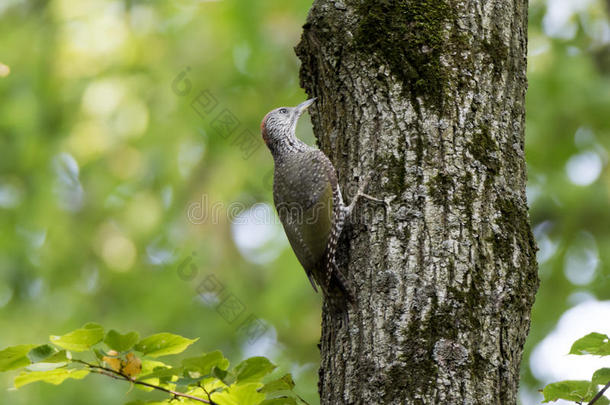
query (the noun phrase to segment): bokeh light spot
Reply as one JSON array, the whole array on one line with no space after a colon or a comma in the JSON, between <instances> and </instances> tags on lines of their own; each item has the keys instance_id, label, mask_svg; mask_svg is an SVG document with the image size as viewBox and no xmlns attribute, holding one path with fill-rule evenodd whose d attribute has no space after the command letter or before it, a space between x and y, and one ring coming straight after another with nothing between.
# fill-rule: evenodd
<instances>
[{"instance_id":1,"label":"bokeh light spot","mask_svg":"<svg viewBox=\"0 0 610 405\"><path fill-rule=\"evenodd\" d=\"M272 208L267 204L259 203L244 211L237 215L232 222L231 230L233 238L239 251L245 259L251 262L259 264L267 263L275 259L286 245L286 238Z\"/></svg>"},{"instance_id":2,"label":"bokeh light spot","mask_svg":"<svg viewBox=\"0 0 610 405\"><path fill-rule=\"evenodd\" d=\"M600 156L594 152L588 151L573 156L567 161L565 169L569 179L573 184L581 186L586 186L591 184L598 179L601 173L603 165Z\"/></svg>"},{"instance_id":3,"label":"bokeh light spot","mask_svg":"<svg viewBox=\"0 0 610 405\"><path fill-rule=\"evenodd\" d=\"M128 238L112 223L106 223L99 228L95 242L95 249L110 269L119 272L124 272L130 270L134 264L137 254L136 248L133 242Z\"/></svg>"},{"instance_id":4,"label":"bokeh light spot","mask_svg":"<svg viewBox=\"0 0 610 405\"><path fill-rule=\"evenodd\" d=\"M0 63L0 77L7 77L10 73L10 67L2 63Z\"/></svg>"},{"instance_id":5,"label":"bokeh light spot","mask_svg":"<svg viewBox=\"0 0 610 405\"><path fill-rule=\"evenodd\" d=\"M564 271L566 276L570 282L576 285L584 285L588 284L593 280L599 261L599 256L595 238L589 232L580 232L575 240L570 246L565 254L564 265Z\"/></svg>"}]
</instances>

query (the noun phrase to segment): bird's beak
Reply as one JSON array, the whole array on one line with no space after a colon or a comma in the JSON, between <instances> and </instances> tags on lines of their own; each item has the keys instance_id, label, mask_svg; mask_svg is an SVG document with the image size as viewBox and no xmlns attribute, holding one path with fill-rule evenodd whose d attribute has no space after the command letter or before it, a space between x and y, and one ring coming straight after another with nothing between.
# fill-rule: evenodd
<instances>
[{"instance_id":1,"label":"bird's beak","mask_svg":"<svg viewBox=\"0 0 610 405\"><path fill-rule=\"evenodd\" d=\"M316 97L313 98L308 100L307 100L299 104L296 108L299 116L318 98Z\"/></svg>"}]
</instances>

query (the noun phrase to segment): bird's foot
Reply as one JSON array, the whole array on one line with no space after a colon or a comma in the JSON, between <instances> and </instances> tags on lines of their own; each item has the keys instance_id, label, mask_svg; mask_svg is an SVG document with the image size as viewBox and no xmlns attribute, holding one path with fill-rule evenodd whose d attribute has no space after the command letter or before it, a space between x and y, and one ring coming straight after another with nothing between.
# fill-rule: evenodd
<instances>
[{"instance_id":1,"label":"bird's foot","mask_svg":"<svg viewBox=\"0 0 610 405\"><path fill-rule=\"evenodd\" d=\"M389 209L389 204L386 200L373 197L365 193L366 187L367 187L371 177L370 172L365 179L360 185L356 194L349 205L346 208L346 216L349 218L355 206L360 198L365 198L371 201L384 204Z\"/></svg>"}]
</instances>

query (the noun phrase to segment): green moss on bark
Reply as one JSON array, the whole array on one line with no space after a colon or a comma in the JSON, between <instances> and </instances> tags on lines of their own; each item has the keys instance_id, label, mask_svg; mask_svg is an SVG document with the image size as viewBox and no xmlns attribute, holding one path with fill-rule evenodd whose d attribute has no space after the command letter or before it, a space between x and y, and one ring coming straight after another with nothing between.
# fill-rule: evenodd
<instances>
[{"instance_id":1,"label":"green moss on bark","mask_svg":"<svg viewBox=\"0 0 610 405\"><path fill-rule=\"evenodd\" d=\"M487 169L491 175L497 175L499 172L500 164L497 158L492 154L498 150L498 147L491 135L490 127L486 125L480 127L473 135L472 141L468 147L474 158L483 164Z\"/></svg>"},{"instance_id":2,"label":"green moss on bark","mask_svg":"<svg viewBox=\"0 0 610 405\"><path fill-rule=\"evenodd\" d=\"M525 268L535 268L535 253L537 249L535 241L530 226L526 210L516 200L505 198L499 198L496 202L496 206L501 214L496 222L502 230L502 232L494 235L493 241L494 250L505 263L512 263L512 255L515 248L513 245L513 237L520 250L524 255L531 254L522 265Z\"/></svg>"},{"instance_id":3,"label":"green moss on bark","mask_svg":"<svg viewBox=\"0 0 610 405\"><path fill-rule=\"evenodd\" d=\"M439 173L431 179L428 185L430 190L430 194L433 200L436 205L443 206L448 203L449 190L450 191L452 184L450 177L446 174L442 173Z\"/></svg>"},{"instance_id":4,"label":"green moss on bark","mask_svg":"<svg viewBox=\"0 0 610 405\"><path fill-rule=\"evenodd\" d=\"M396 195L400 195L404 190L406 186L406 177L405 156L402 150L397 159L392 155L388 156L389 165L388 163L387 174L389 182L386 188L387 188L388 192L392 193Z\"/></svg>"},{"instance_id":5,"label":"green moss on bark","mask_svg":"<svg viewBox=\"0 0 610 405\"><path fill-rule=\"evenodd\" d=\"M494 76L498 76L501 75L508 56L509 49L504 43L499 33L499 28L496 27L496 29L492 31L490 38L483 41L482 46L483 50L487 55L493 67Z\"/></svg>"},{"instance_id":6,"label":"green moss on bark","mask_svg":"<svg viewBox=\"0 0 610 405\"><path fill-rule=\"evenodd\" d=\"M391 0L366 0L357 10L362 18L360 27L354 38L356 48L367 55L371 55L389 67L394 76L401 80L405 93L410 95L413 105L417 107L416 97L420 97L428 104L440 109L443 104L448 77L448 73L441 63L440 58L445 45L444 24L452 11L445 0L413 0L409 1Z\"/></svg>"},{"instance_id":7,"label":"green moss on bark","mask_svg":"<svg viewBox=\"0 0 610 405\"><path fill-rule=\"evenodd\" d=\"M438 375L438 370L435 363L432 360L434 344L442 335L434 336L435 331L434 328L416 321L409 323L408 327L401 330L402 337L406 344L401 348L403 352L403 359L407 362L408 367L402 366L393 370L392 377L388 382L384 397L387 403L391 403L392 399L399 398L402 392L406 389L413 387L423 388L433 383Z\"/></svg>"},{"instance_id":8,"label":"green moss on bark","mask_svg":"<svg viewBox=\"0 0 610 405\"><path fill-rule=\"evenodd\" d=\"M465 222L468 229L472 229L473 212L474 194L475 190L472 185L473 181L472 174L467 171L462 181L463 189L461 193L461 200L464 208Z\"/></svg>"}]
</instances>

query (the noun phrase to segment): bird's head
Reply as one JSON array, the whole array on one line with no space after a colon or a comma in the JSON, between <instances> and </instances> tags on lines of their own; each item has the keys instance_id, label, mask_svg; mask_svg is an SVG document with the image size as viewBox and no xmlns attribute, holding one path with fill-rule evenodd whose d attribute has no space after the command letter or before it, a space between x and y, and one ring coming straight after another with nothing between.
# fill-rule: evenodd
<instances>
[{"instance_id":1,"label":"bird's head","mask_svg":"<svg viewBox=\"0 0 610 405\"><path fill-rule=\"evenodd\" d=\"M269 112L263 119L261 123L261 131L263 139L270 149L279 144L290 140L295 137L295 131L298 119L302 114L317 98L312 98L294 107L283 107L277 108Z\"/></svg>"}]
</instances>

